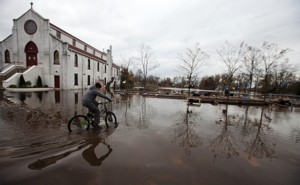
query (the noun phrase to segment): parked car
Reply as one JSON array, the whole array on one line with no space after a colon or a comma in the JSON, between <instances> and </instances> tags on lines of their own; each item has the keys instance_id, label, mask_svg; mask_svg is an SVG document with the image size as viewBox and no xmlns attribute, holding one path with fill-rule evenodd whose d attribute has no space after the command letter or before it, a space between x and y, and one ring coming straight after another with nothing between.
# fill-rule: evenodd
<instances>
[{"instance_id":1,"label":"parked car","mask_svg":"<svg viewBox=\"0 0 300 185\"><path fill-rule=\"evenodd\" d=\"M192 94L192 96L200 96L201 95L199 91L194 91Z\"/></svg>"}]
</instances>

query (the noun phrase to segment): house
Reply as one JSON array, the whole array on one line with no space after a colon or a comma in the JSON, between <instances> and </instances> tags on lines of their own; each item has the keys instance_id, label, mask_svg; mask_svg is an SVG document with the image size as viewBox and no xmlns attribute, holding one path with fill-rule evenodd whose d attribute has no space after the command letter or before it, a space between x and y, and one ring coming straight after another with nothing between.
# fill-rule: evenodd
<instances>
[{"instance_id":1,"label":"house","mask_svg":"<svg viewBox=\"0 0 300 185\"><path fill-rule=\"evenodd\" d=\"M12 85L18 86L21 74L25 80L34 87L37 83L37 79L40 77L44 86L52 87L56 89L85 89L97 82L104 84L114 79L114 83L108 83L114 85L119 85L120 67L113 63L112 46L105 52L99 50L50 22L49 19L44 18L34 10L31 3L31 8L17 19L13 19L13 23L12 34L0 42L0 86L6 88Z\"/></svg>"}]
</instances>

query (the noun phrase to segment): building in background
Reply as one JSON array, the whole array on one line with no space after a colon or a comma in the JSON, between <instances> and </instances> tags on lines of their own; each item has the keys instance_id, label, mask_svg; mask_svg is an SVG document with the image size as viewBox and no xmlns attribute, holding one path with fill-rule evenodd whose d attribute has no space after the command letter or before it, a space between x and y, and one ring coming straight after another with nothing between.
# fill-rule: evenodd
<instances>
[{"instance_id":1,"label":"building in background","mask_svg":"<svg viewBox=\"0 0 300 185\"><path fill-rule=\"evenodd\" d=\"M106 85L113 77L114 83L108 83L115 86L119 86L120 67L113 63L112 46L105 52L97 49L55 25L50 23L49 19L44 18L33 9L31 3L31 8L17 19L13 19L13 23L12 34L0 42L0 82L3 87L6 88L12 85L18 85L21 73L26 81L31 83L31 86L35 86L40 75L44 86L52 87L56 89L82 89L87 88L96 82L100 82Z\"/></svg>"}]
</instances>

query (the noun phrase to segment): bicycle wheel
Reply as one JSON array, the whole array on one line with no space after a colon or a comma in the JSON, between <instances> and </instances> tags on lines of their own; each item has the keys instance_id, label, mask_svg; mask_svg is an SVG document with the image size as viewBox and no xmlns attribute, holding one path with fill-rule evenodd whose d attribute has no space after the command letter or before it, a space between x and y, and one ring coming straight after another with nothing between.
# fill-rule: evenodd
<instances>
[{"instance_id":1,"label":"bicycle wheel","mask_svg":"<svg viewBox=\"0 0 300 185\"><path fill-rule=\"evenodd\" d=\"M112 112L108 111L106 114L105 119L105 123L107 127L114 126L114 128L117 128L118 124L117 125L117 120L115 114Z\"/></svg>"},{"instance_id":2,"label":"bicycle wheel","mask_svg":"<svg viewBox=\"0 0 300 185\"><path fill-rule=\"evenodd\" d=\"M77 115L75 116L71 119L70 120L68 123L68 128L69 132L85 130L88 130L90 125L89 119L86 116L82 115Z\"/></svg>"}]
</instances>

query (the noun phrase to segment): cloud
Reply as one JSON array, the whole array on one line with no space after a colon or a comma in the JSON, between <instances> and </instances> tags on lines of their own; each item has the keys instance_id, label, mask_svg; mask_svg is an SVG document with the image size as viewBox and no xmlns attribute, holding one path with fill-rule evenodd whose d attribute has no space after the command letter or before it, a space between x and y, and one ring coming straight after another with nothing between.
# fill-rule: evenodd
<instances>
[{"instance_id":1,"label":"cloud","mask_svg":"<svg viewBox=\"0 0 300 185\"><path fill-rule=\"evenodd\" d=\"M289 48L293 50L289 55L291 64L298 65L300 56L300 2L296 0L257 0L247 1L225 0L208 1L204 0L105 0L98 1L90 0L83 1L79 0L61 1L56 0L48 1L47 0L35 1L33 6L36 11L51 22L82 40L101 50L113 46L114 61L119 64L123 61L120 56L127 56L134 52L141 43L149 45L153 50L157 59L162 65L151 73L161 76L175 76L174 68L180 62L177 54L199 42L202 49L211 56L210 61L204 66L202 75L210 75L222 72L223 65L216 53L216 49L220 48L226 41L237 44L243 41L251 45L259 47L265 41L273 42L284 48ZM9 0L0 2L0 14L1 18L0 41L11 34L12 24L12 19L17 18L31 7L27 1Z\"/></svg>"}]
</instances>

